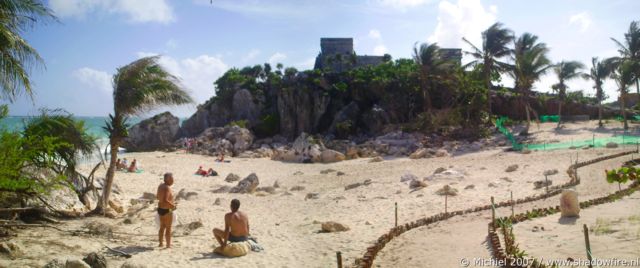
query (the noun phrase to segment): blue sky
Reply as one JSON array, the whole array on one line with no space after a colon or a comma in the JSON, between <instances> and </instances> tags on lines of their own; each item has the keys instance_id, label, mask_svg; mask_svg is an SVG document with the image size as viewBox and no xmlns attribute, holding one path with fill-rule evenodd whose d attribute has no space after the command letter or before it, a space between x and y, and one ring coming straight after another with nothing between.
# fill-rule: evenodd
<instances>
[{"instance_id":1,"label":"blue sky","mask_svg":"<svg viewBox=\"0 0 640 268\"><path fill-rule=\"evenodd\" d=\"M608 57L616 55L617 51L610 37L621 40L631 21L639 19L640 1L630 0L589 1L585 0L528 1L494 0L362 0L358 1L264 0L47 0L48 4L60 21L41 25L26 33L27 40L38 50L45 61L46 68L32 72L35 95L33 100L23 97L9 106L12 115L36 114L39 107L62 108L80 116L105 116L112 110L111 91L111 77L117 68L143 56L161 54L161 62L167 69L181 78L184 85L200 104L214 95L213 82L229 68L271 62L303 69L312 68L314 59L320 50L319 41L320 37L354 37L356 54L379 55L389 53L395 58L410 58L414 42L436 42L443 47L458 47L470 49L460 41L463 36L480 46L480 32L498 20L517 33L532 32L551 47L550 55L553 61L578 60L590 66L591 56ZM568 83L570 91L583 89L593 95L590 81L576 80ZM177 108L163 108L183 117L191 115L197 109L195 105ZM536 85L538 91L548 91L555 80L551 73ZM617 95L614 83L608 82L605 90L614 99ZM504 82L509 85L511 80L505 77Z\"/></svg>"}]
</instances>

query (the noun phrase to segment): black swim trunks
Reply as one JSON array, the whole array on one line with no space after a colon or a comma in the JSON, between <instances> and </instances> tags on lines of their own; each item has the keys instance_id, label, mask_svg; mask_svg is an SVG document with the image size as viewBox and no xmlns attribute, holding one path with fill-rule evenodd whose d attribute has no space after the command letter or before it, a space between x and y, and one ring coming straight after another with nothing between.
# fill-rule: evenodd
<instances>
[{"instance_id":1,"label":"black swim trunks","mask_svg":"<svg viewBox=\"0 0 640 268\"><path fill-rule=\"evenodd\" d=\"M248 240L247 236L239 236L237 237L230 234L229 233L228 241L231 242L241 242L246 241Z\"/></svg>"},{"instance_id":2,"label":"black swim trunks","mask_svg":"<svg viewBox=\"0 0 640 268\"><path fill-rule=\"evenodd\" d=\"M157 211L160 216L163 216L171 212L170 209L158 208L157 207Z\"/></svg>"}]
</instances>

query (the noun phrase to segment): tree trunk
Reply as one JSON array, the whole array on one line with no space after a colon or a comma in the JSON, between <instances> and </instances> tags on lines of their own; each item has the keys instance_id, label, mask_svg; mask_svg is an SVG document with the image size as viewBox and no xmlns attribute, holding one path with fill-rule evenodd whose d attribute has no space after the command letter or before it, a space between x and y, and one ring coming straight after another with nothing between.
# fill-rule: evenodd
<instances>
[{"instance_id":1,"label":"tree trunk","mask_svg":"<svg viewBox=\"0 0 640 268\"><path fill-rule=\"evenodd\" d=\"M489 125L491 122L492 109L491 94L491 81L490 74L489 70L485 70L484 72L485 82L486 80L487 94L487 104L488 120ZM484 67L487 69L488 69L488 67Z\"/></svg>"},{"instance_id":2,"label":"tree trunk","mask_svg":"<svg viewBox=\"0 0 640 268\"><path fill-rule=\"evenodd\" d=\"M602 113L603 107L601 99L600 101L599 99L598 116L599 124L598 122L599 128L602 128L603 127L602 118Z\"/></svg>"},{"instance_id":3,"label":"tree trunk","mask_svg":"<svg viewBox=\"0 0 640 268\"><path fill-rule=\"evenodd\" d=\"M525 107L526 113L527 122L526 127L528 133L528 130L530 126L530 120L531 122L530 116L530 112L528 103L525 103Z\"/></svg>"},{"instance_id":4,"label":"tree trunk","mask_svg":"<svg viewBox=\"0 0 640 268\"><path fill-rule=\"evenodd\" d=\"M119 143L118 141L112 140L110 143L110 160L106 175L105 182L103 186L102 196L101 196L99 201L96 206L95 213L103 213L104 209L108 206L111 190L113 183L115 173Z\"/></svg>"},{"instance_id":5,"label":"tree trunk","mask_svg":"<svg viewBox=\"0 0 640 268\"><path fill-rule=\"evenodd\" d=\"M557 127L559 130L562 120L561 114L562 108L562 101L559 102L558 111L558 122Z\"/></svg>"},{"instance_id":6,"label":"tree trunk","mask_svg":"<svg viewBox=\"0 0 640 268\"><path fill-rule=\"evenodd\" d=\"M622 90L621 93L621 101L620 99L621 107L621 111L623 119L624 129L625 130L629 129L628 128L627 120L626 115L626 105L625 101L626 95L624 92L624 90Z\"/></svg>"}]
</instances>

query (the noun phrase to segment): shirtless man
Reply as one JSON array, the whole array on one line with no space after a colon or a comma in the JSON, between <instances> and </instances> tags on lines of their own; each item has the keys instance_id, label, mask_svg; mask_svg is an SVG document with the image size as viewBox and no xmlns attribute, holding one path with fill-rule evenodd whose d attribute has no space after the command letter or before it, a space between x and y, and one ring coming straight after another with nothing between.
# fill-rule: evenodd
<instances>
[{"instance_id":1,"label":"shirtless man","mask_svg":"<svg viewBox=\"0 0 640 268\"><path fill-rule=\"evenodd\" d=\"M215 238L223 249L226 246L227 242L236 242L247 241L249 234L249 221L247 215L239 211L240 201L234 198L231 202L231 212L225 215L225 229L223 230L216 228L213 229L213 233Z\"/></svg>"},{"instance_id":2,"label":"shirtless man","mask_svg":"<svg viewBox=\"0 0 640 268\"><path fill-rule=\"evenodd\" d=\"M171 248L171 242L172 220L173 218L172 211L176 209L176 205L175 203L173 194L170 186L172 186L174 181L172 173L164 173L164 183L160 184L157 190L157 199L159 200L158 205L157 212L160 217L159 242L159 247L163 247L163 235L166 240L166 248Z\"/></svg>"}]
</instances>

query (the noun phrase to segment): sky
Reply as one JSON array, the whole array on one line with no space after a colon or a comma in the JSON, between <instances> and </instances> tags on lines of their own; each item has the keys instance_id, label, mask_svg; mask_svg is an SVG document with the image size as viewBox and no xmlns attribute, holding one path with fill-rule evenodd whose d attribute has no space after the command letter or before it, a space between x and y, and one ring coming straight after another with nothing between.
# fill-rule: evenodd
<instances>
[{"instance_id":1,"label":"sky","mask_svg":"<svg viewBox=\"0 0 640 268\"><path fill-rule=\"evenodd\" d=\"M188 117L215 92L213 82L230 68L267 63L296 67L300 70L311 69L320 48L320 37L354 37L354 49L358 55L381 55L388 53L394 58L410 58L415 42L437 42L440 47L470 49L461 39L465 37L477 46L481 46L481 32L497 21L519 34L529 32L539 36L539 40L549 45L551 61L577 60L590 67L592 57L604 58L617 55L617 49L610 37L621 40L631 21L639 20L640 0L541 0L537 1L489 0L268 0L44 0L59 20L38 25L24 34L25 38L41 54L46 66L31 72L35 93L33 98L22 96L10 106L10 115L35 115L40 108L62 108L78 116L106 116L113 110L111 78L118 68L144 56L161 55L160 63L178 77L197 102L192 105L162 108L149 114L168 110L180 117ZM592 82L579 79L568 82L569 91L582 90L593 96ZM552 71L535 84L535 90L548 92L556 80ZM604 89L613 101L617 96L614 82L608 80ZM512 86L512 80L504 76L503 84Z\"/></svg>"}]
</instances>

